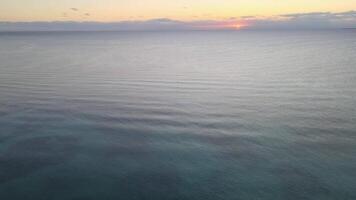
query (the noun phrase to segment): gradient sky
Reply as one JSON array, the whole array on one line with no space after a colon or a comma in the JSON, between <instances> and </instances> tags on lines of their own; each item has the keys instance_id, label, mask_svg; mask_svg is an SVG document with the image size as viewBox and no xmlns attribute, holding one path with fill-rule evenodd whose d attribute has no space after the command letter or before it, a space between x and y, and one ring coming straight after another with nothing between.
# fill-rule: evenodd
<instances>
[{"instance_id":1,"label":"gradient sky","mask_svg":"<svg viewBox=\"0 0 356 200\"><path fill-rule=\"evenodd\" d=\"M351 10L356 10L356 0L178 0L80 0L0 0L0 21L95 21L108 22L124 20L145 20L157 18L167 18L179 20L218 20L251 15L256 16L269 16L292 13L324 12L328 11L333 12L341 12Z\"/></svg>"}]
</instances>

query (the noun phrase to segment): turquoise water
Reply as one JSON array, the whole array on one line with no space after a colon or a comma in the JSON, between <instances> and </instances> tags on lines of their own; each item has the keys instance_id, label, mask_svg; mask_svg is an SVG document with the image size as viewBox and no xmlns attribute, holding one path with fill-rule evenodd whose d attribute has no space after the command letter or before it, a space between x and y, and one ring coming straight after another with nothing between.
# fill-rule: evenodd
<instances>
[{"instance_id":1,"label":"turquoise water","mask_svg":"<svg viewBox=\"0 0 356 200\"><path fill-rule=\"evenodd\" d=\"M258 200L308 200L356 200L356 32L352 30L334 31L278 31L202 32L48 32L0 33L0 199L90 200L104 199L147 200L191 199L198 200Z\"/></svg>"}]
</instances>

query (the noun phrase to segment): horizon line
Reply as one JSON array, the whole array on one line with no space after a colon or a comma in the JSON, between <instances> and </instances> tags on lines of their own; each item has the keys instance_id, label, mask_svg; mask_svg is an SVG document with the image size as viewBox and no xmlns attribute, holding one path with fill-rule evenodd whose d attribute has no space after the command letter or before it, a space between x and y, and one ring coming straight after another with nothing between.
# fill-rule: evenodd
<instances>
[{"instance_id":1,"label":"horizon line","mask_svg":"<svg viewBox=\"0 0 356 200\"><path fill-rule=\"evenodd\" d=\"M125 20L108 22L98 21L75 21L71 20L63 21L0 21L0 31L85 31L123 31L158 30L158 31L165 30L233 30L256 29L333 29L356 28L356 11L351 10L344 12L322 12L300 13L295 13L271 16L253 16L234 18L218 19L192 20L180 20L168 18L154 18L146 20Z\"/></svg>"}]
</instances>

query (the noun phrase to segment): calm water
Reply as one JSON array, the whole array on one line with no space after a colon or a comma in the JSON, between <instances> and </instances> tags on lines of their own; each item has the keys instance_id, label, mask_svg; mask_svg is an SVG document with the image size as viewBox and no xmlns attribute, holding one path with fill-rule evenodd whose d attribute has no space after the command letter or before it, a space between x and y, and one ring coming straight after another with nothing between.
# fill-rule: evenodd
<instances>
[{"instance_id":1,"label":"calm water","mask_svg":"<svg viewBox=\"0 0 356 200\"><path fill-rule=\"evenodd\" d=\"M115 200L119 199L132 200L287 200L356 200L356 31L350 30L335 31L255 32L203 32L69 33L0 33L0 199L9 200Z\"/></svg>"}]
</instances>

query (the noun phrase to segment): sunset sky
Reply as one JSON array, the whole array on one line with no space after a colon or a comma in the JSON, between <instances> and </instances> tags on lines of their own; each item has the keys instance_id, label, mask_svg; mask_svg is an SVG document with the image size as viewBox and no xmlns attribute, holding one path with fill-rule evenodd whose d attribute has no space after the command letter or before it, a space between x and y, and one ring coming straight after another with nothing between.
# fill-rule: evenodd
<instances>
[{"instance_id":1,"label":"sunset sky","mask_svg":"<svg viewBox=\"0 0 356 200\"><path fill-rule=\"evenodd\" d=\"M339 12L351 10L356 10L356 0L253 0L158 0L60 0L1 0L0 5L0 20L4 21L102 21L107 22L125 20L144 20L156 18L168 18L180 20L209 19L220 19L252 15L260 15L267 16L280 14L310 12L323 12L327 11L334 12Z\"/></svg>"},{"instance_id":2,"label":"sunset sky","mask_svg":"<svg viewBox=\"0 0 356 200\"><path fill-rule=\"evenodd\" d=\"M136 21L144 22L156 19L167 19L182 22L188 22L189 27L232 27L237 28L251 26L254 24L270 24L271 20L279 22L281 17L293 22L298 25L303 24L311 27L315 24L332 27L352 27L356 26L356 0L245 0L141 0L45 0L1 0L0 5L0 29L6 29L4 22L69 22L85 22L108 23L127 21ZM206 21L202 24L192 23L200 21ZM298 15L286 16L289 14L296 14ZM267 20L262 23L260 19ZM210 24L205 22L210 20Z\"/></svg>"}]
</instances>

